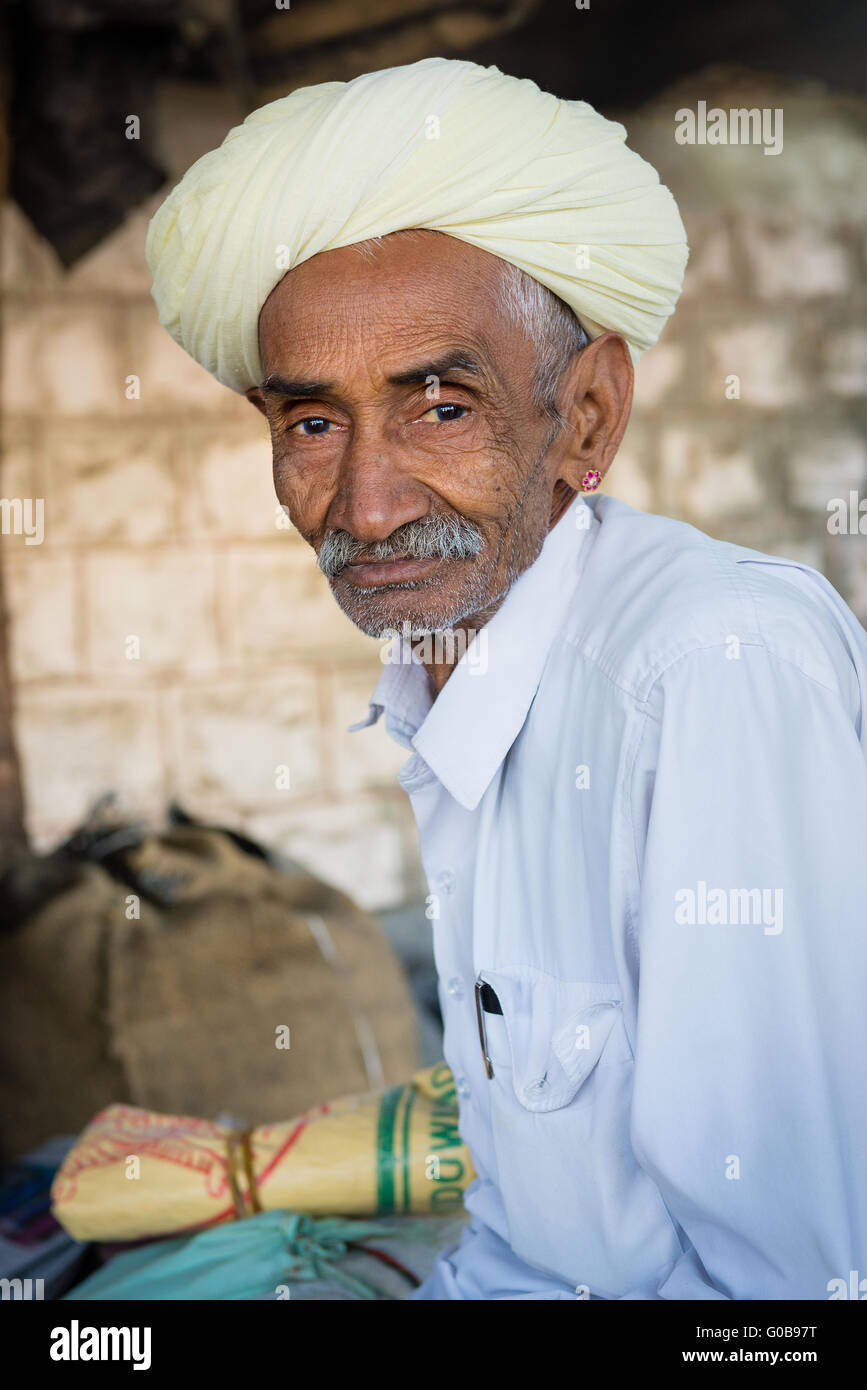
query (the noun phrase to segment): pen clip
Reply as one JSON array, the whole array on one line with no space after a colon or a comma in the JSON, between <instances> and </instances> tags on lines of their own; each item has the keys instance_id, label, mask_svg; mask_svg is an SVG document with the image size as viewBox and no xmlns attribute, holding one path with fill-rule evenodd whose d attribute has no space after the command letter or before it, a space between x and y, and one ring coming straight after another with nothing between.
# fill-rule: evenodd
<instances>
[{"instance_id":1,"label":"pen clip","mask_svg":"<svg viewBox=\"0 0 867 1390\"><path fill-rule=\"evenodd\" d=\"M484 1014L481 997L485 982L479 978L475 983L475 999L479 1033L483 1062L488 1079L492 1079L494 1074L492 1064L488 1052Z\"/></svg>"}]
</instances>

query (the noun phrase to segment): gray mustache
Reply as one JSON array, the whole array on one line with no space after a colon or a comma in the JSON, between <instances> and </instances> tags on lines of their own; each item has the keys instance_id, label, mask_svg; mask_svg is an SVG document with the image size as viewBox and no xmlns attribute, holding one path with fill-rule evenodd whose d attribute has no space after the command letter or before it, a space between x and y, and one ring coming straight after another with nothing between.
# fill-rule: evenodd
<instances>
[{"instance_id":1,"label":"gray mustache","mask_svg":"<svg viewBox=\"0 0 867 1390\"><path fill-rule=\"evenodd\" d=\"M435 516L414 521L396 529L388 538L372 543L361 541L342 530L330 532L325 537L318 556L319 568L331 579L347 565L363 555L368 560L387 560L399 555L417 559L438 558L470 559L477 555L484 545L482 533L475 524L459 516Z\"/></svg>"}]
</instances>

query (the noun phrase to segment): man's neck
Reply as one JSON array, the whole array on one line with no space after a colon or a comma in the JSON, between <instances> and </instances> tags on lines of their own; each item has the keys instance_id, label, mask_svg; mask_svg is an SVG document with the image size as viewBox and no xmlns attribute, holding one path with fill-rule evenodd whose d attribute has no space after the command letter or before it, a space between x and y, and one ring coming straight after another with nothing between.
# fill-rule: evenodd
<instances>
[{"instance_id":1,"label":"man's neck","mask_svg":"<svg viewBox=\"0 0 867 1390\"><path fill-rule=\"evenodd\" d=\"M436 634L430 639L420 639L419 644L422 662L427 672L433 699L439 694L466 649L474 639L477 632L481 630L500 608L510 590L506 590L495 598L486 608L454 625L452 632L466 635L453 641L444 641L441 633ZM559 483L554 491L548 535L561 519L577 494L576 490L563 483ZM431 659L427 655L428 648L432 650ZM418 645L413 643L413 651Z\"/></svg>"},{"instance_id":2,"label":"man's neck","mask_svg":"<svg viewBox=\"0 0 867 1390\"><path fill-rule=\"evenodd\" d=\"M482 611L457 623L449 631L454 637L447 637L442 633L436 633L429 639L423 639L417 644L413 643L413 649L419 648L427 674L433 699L439 694L466 650L475 639L476 635L494 615L506 597L505 592ZM427 654L428 648L432 654L429 660Z\"/></svg>"}]
</instances>

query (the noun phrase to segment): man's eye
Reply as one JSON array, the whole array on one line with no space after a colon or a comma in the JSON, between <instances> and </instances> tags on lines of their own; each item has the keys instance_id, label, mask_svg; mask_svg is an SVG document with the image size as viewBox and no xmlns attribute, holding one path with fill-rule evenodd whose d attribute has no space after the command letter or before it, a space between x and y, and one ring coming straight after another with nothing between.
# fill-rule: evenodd
<instances>
[{"instance_id":1,"label":"man's eye","mask_svg":"<svg viewBox=\"0 0 867 1390\"><path fill-rule=\"evenodd\" d=\"M330 431L331 422L323 417L306 417L289 427L289 433L299 433L307 436L324 434Z\"/></svg>"},{"instance_id":2,"label":"man's eye","mask_svg":"<svg viewBox=\"0 0 867 1390\"><path fill-rule=\"evenodd\" d=\"M445 423L458 420L468 413L467 407L451 403L445 403L431 408L421 417L424 421L432 417L432 422Z\"/></svg>"}]
</instances>

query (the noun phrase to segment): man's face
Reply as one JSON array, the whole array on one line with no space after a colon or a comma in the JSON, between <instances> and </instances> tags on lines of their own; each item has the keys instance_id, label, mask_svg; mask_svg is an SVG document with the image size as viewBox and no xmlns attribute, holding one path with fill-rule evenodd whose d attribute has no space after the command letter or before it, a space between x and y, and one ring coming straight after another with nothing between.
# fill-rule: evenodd
<instances>
[{"instance_id":1,"label":"man's face","mask_svg":"<svg viewBox=\"0 0 867 1390\"><path fill-rule=\"evenodd\" d=\"M500 306L500 264L494 256L442 234L426 232L413 237L388 237L370 258L349 247L317 255L284 276L263 306L259 325L264 384L248 394L267 415L271 432L276 493L298 530L315 550L339 606L362 631L375 637L410 626L417 633L486 621L522 571L536 558L550 524L559 457L550 446L552 427L532 403L536 349Z\"/></svg>"}]
</instances>

